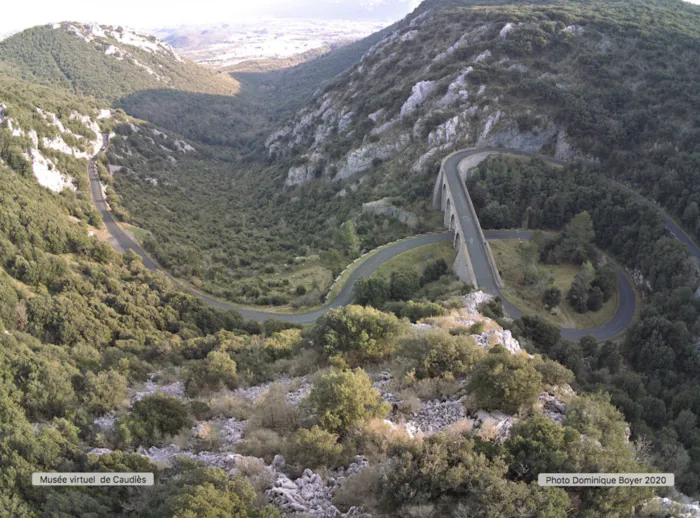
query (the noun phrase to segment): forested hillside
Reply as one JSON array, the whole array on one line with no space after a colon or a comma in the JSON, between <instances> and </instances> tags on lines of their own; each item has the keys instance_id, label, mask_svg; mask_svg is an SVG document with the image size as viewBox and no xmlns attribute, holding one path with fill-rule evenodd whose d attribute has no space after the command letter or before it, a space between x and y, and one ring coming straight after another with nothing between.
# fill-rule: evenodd
<instances>
[{"instance_id":1,"label":"forested hillside","mask_svg":"<svg viewBox=\"0 0 700 518\"><path fill-rule=\"evenodd\" d=\"M171 88L188 91L230 95L238 91L238 84L232 79L186 61L176 55L170 47L151 36L143 35L121 27L64 23L29 29L0 42L0 60L8 64L12 71L24 78L34 80L42 84L106 100L114 101L132 92L149 89Z\"/></svg>"},{"instance_id":2,"label":"forested hillside","mask_svg":"<svg viewBox=\"0 0 700 518\"><path fill-rule=\"evenodd\" d=\"M689 516L698 510L659 497L700 496L700 383L698 266L681 243L666 234L662 213L609 181L612 177L637 188L676 215L690 232L698 232L698 61L700 54L700 9L677 1L530 2L427 0L405 20L351 47L272 75L235 79L181 60L166 44L118 27L66 23L34 28L0 42L0 512L13 516L310 516L317 518L363 516L645 517ZM583 264L598 250L621 265L637 285L639 314L629 330L607 342L563 340L558 328L537 317L507 318L500 301L454 278L449 242L397 256L357 285L356 304L330 310L310 325L246 321L235 311L221 311L180 290L164 273L147 271L136 254L115 252L89 194L88 163L93 160L113 216L169 271L192 286L237 303L295 309L320 305L337 275L358 256L392 240L442 229L442 214L432 210L431 198L439 161L453 149L470 146L506 146L555 156L571 164L555 169L536 159L495 158L483 162L467 186L484 229L524 227L558 233L550 241L526 243L542 262L559 262L580 218L585 219L588 245L571 256ZM675 472L676 488L540 488L539 472L653 472ZM30 485L34 471L153 471L154 488L40 488ZM603 293L604 279L577 275L585 296Z\"/></svg>"},{"instance_id":3,"label":"forested hillside","mask_svg":"<svg viewBox=\"0 0 700 518\"><path fill-rule=\"evenodd\" d=\"M524 512L564 518L575 501L582 514L625 513L644 507L651 495L648 489L570 490L537 487L531 474L540 469L645 471L650 468L637 458L621 415L602 397L582 397L571 391L572 373L555 362L525 354L509 332L476 311L448 294L433 297L439 304L406 304L407 309L423 307L444 318L430 321L430 334L389 313L357 306L335 310L304 331L270 321L262 326L210 308L191 296L176 291L163 274L148 272L134 254L119 255L99 237L99 217L78 210L82 189L54 193L37 184L31 167L11 159L12 166L0 165L0 407L0 507L12 516L94 515L99 516L209 516L213 513L270 518L299 511L316 516L340 516L357 508L378 515L431 509L445 516L467 507L478 516L517 516ZM35 488L29 483L32 471L153 471L158 482L153 488ZM452 283L443 269L425 279L429 283Z\"/></svg>"},{"instance_id":4,"label":"forested hillside","mask_svg":"<svg viewBox=\"0 0 700 518\"><path fill-rule=\"evenodd\" d=\"M632 426L633 437L648 444L655 466L676 473L678 485L690 494L697 495L700 488L700 438L697 427L697 417L700 411L700 353L697 346L700 329L700 303L694 293L698 285L698 266L679 241L665 234L662 216L648 205L606 180L604 167L579 165L562 171L537 161L529 163L498 158L482 164L469 186L482 225L486 228L511 228L523 223L530 228L566 230L566 225L574 215L586 211L591 217L596 245L610 253L630 269L644 297L645 306L638 319L620 340L596 344L594 340L582 339L578 344L541 340L546 336L557 336L557 330L541 322L524 320L540 351L561 362L574 372L580 387L590 391L606 390Z\"/></svg>"},{"instance_id":5,"label":"forested hillside","mask_svg":"<svg viewBox=\"0 0 700 518\"><path fill-rule=\"evenodd\" d=\"M157 163L144 164L149 176L170 176L182 188L145 190L127 177L116 177L117 189L130 193L126 200L133 221L153 232L152 251L178 271L189 271L193 255L199 266L193 276L202 280L208 290L234 300L254 300L241 292L237 278L257 276L263 294L273 292L277 301L291 300L284 290L269 286L263 272L251 271L249 260L278 268L296 258L319 254L329 259L324 266L335 273L354 258L336 238L338 226L352 220L363 250L405 235L440 227L427 208L438 162L453 149L466 146L500 145L545 153L570 161L583 158L600 161L606 175L623 180L664 205L694 233L696 212L693 188L697 157L696 85L692 71L698 68L698 9L686 3L636 2L616 3L483 4L426 2L405 20L390 28L356 65L323 88L290 122L265 137L266 150L261 149L260 133L266 122L242 128L233 116L225 118L232 131L213 131L217 110L185 109L174 92L159 117L183 131L206 134L208 143L237 141L234 154L214 152L220 158L200 168L195 162L175 168ZM225 248L235 237L221 238L220 217L254 222L245 229L259 237L253 250ZM418 224L413 228L362 212L362 204L385 199L394 209L417 216ZM190 219L193 205L218 217ZM200 97L195 106L217 105L224 100ZM154 208L165 199L170 212L167 217ZM188 124L194 112L201 112L200 123ZM175 231L166 220L172 216L179 220ZM247 107L253 120L261 111ZM175 239L173 231L190 237ZM312 61L299 67L321 65ZM277 97L287 103L286 93Z\"/></svg>"}]
</instances>

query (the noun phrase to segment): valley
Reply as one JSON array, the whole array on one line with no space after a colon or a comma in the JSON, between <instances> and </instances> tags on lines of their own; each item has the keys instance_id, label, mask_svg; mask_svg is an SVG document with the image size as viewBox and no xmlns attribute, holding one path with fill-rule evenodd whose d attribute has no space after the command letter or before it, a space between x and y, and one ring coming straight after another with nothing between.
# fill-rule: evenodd
<instances>
[{"instance_id":1,"label":"valley","mask_svg":"<svg viewBox=\"0 0 700 518\"><path fill-rule=\"evenodd\" d=\"M71 21L34 26L0 41L0 516L94 516L299 518L473 516L692 518L700 515L700 383L699 114L700 8L675 0L606 1L425 0L406 15L375 26L366 13L407 11L408 2L313 5L315 10L354 13L343 22L253 22L242 28L220 21L164 29L160 38L122 26ZM536 475L543 473L674 473L675 487L540 487ZM151 487L34 487L33 472L153 472ZM130 14L140 27L146 10Z\"/></svg>"}]
</instances>

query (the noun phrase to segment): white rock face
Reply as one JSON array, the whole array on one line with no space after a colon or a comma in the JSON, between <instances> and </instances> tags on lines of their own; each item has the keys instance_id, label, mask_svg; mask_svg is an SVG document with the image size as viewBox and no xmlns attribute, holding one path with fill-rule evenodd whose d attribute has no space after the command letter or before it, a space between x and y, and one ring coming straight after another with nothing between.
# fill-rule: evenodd
<instances>
[{"instance_id":1,"label":"white rock face","mask_svg":"<svg viewBox=\"0 0 700 518\"><path fill-rule=\"evenodd\" d=\"M412 30L403 34L399 39L403 42L410 41L414 39L417 36L418 32L417 30Z\"/></svg>"},{"instance_id":2,"label":"white rock face","mask_svg":"<svg viewBox=\"0 0 700 518\"><path fill-rule=\"evenodd\" d=\"M584 32L584 27L577 25L571 25L564 28L563 31L578 36L582 35Z\"/></svg>"},{"instance_id":3,"label":"white rock face","mask_svg":"<svg viewBox=\"0 0 700 518\"><path fill-rule=\"evenodd\" d=\"M376 123L383 115L386 111L384 108L379 109L379 110L368 115L368 118L372 120L372 121Z\"/></svg>"},{"instance_id":4,"label":"white rock face","mask_svg":"<svg viewBox=\"0 0 700 518\"><path fill-rule=\"evenodd\" d=\"M77 190L73 184L71 179L62 174L51 160L45 157L35 148L31 148L28 154L24 153L24 157L31 162L33 171L38 183L43 186L55 192L60 192L66 188ZM36 139L36 133L34 135Z\"/></svg>"},{"instance_id":5,"label":"white rock face","mask_svg":"<svg viewBox=\"0 0 700 518\"><path fill-rule=\"evenodd\" d=\"M372 135L380 135L388 131L396 125L399 121L399 119L394 119L384 123L380 126L372 129L370 133Z\"/></svg>"},{"instance_id":6,"label":"white rock face","mask_svg":"<svg viewBox=\"0 0 700 518\"><path fill-rule=\"evenodd\" d=\"M121 44L137 48L148 53L165 55L174 59L180 62L185 62L174 51L171 46L151 36L137 32L133 29L120 26L116 27L99 25L95 23L89 23L87 24L53 24L54 29L63 29L73 34L77 37L87 42L98 41L105 44L109 52L105 51L106 55L114 55L121 54L128 55L128 53L110 43L110 40L115 41Z\"/></svg>"},{"instance_id":7,"label":"white rock face","mask_svg":"<svg viewBox=\"0 0 700 518\"><path fill-rule=\"evenodd\" d=\"M382 199L362 204L362 212L382 216L395 218L410 227L415 227L418 223L418 218L414 213L397 208L390 203L388 198Z\"/></svg>"},{"instance_id":8,"label":"white rock face","mask_svg":"<svg viewBox=\"0 0 700 518\"><path fill-rule=\"evenodd\" d=\"M484 332L479 335L474 335L475 340L477 345L486 348L490 348L497 344L502 346L512 354L519 354L523 353L519 343L512 335L510 330L493 329Z\"/></svg>"},{"instance_id":9,"label":"white rock face","mask_svg":"<svg viewBox=\"0 0 700 518\"><path fill-rule=\"evenodd\" d=\"M513 23L508 23L500 30L499 35L502 39L506 39L508 33L512 31L514 27Z\"/></svg>"},{"instance_id":10,"label":"white rock face","mask_svg":"<svg viewBox=\"0 0 700 518\"><path fill-rule=\"evenodd\" d=\"M345 112L341 117L338 123L338 131L343 134L352 123L354 116L354 112Z\"/></svg>"},{"instance_id":11,"label":"white rock face","mask_svg":"<svg viewBox=\"0 0 700 518\"><path fill-rule=\"evenodd\" d=\"M445 59L454 53L458 49L464 47L468 45L468 34L465 34L459 38L455 43L443 52L437 55L433 59L434 62L440 61Z\"/></svg>"},{"instance_id":12,"label":"white rock face","mask_svg":"<svg viewBox=\"0 0 700 518\"><path fill-rule=\"evenodd\" d=\"M113 415L109 414L101 417L94 420L93 424L94 424L98 427L103 430L112 430L117 420Z\"/></svg>"},{"instance_id":13,"label":"white rock face","mask_svg":"<svg viewBox=\"0 0 700 518\"><path fill-rule=\"evenodd\" d=\"M322 164L323 156L319 153L313 153L313 154L306 156L307 162L301 165L291 167L288 172L287 178L284 185L288 187L293 187L305 184L314 179Z\"/></svg>"},{"instance_id":14,"label":"white rock face","mask_svg":"<svg viewBox=\"0 0 700 518\"><path fill-rule=\"evenodd\" d=\"M437 148L432 148L418 158L418 160L413 164L412 171L416 173L425 173L428 161L442 152L446 151L450 147L447 145L436 147Z\"/></svg>"},{"instance_id":15,"label":"white rock face","mask_svg":"<svg viewBox=\"0 0 700 518\"><path fill-rule=\"evenodd\" d=\"M178 150L178 151L184 154L196 152L196 149L185 141L177 140L173 141Z\"/></svg>"},{"instance_id":16,"label":"white rock face","mask_svg":"<svg viewBox=\"0 0 700 518\"><path fill-rule=\"evenodd\" d=\"M463 304L466 310L469 314L476 315L478 314L478 306L493 299L493 296L485 292L479 290L470 293L462 297Z\"/></svg>"},{"instance_id":17,"label":"white rock face","mask_svg":"<svg viewBox=\"0 0 700 518\"><path fill-rule=\"evenodd\" d=\"M410 142L410 137L407 135L401 135L399 139L391 143L370 143L352 151L347 155L344 161L338 168L338 172L334 179L344 179L365 171L371 168L375 159L388 160L407 147Z\"/></svg>"},{"instance_id":18,"label":"white rock face","mask_svg":"<svg viewBox=\"0 0 700 518\"><path fill-rule=\"evenodd\" d=\"M539 401L542 405L543 410L546 416L553 421L559 424L563 424L566 418L566 413L567 405L552 395L546 392L542 392L538 397Z\"/></svg>"},{"instance_id":19,"label":"white rock face","mask_svg":"<svg viewBox=\"0 0 700 518\"><path fill-rule=\"evenodd\" d=\"M459 75L457 77L450 85L447 92L436 104L439 106L448 106L457 104L458 105L466 102L468 98L468 92L466 86L466 77L473 71L473 67L470 66Z\"/></svg>"},{"instance_id":20,"label":"white rock face","mask_svg":"<svg viewBox=\"0 0 700 518\"><path fill-rule=\"evenodd\" d=\"M475 64L480 62L491 57L492 54L490 50L486 50L477 56L473 61Z\"/></svg>"},{"instance_id":21,"label":"white rock face","mask_svg":"<svg viewBox=\"0 0 700 518\"><path fill-rule=\"evenodd\" d=\"M528 67L524 65L518 63L512 65L508 67L508 70L516 70L523 73L528 71Z\"/></svg>"},{"instance_id":22,"label":"white rock face","mask_svg":"<svg viewBox=\"0 0 700 518\"><path fill-rule=\"evenodd\" d=\"M458 136L458 130L461 124L459 116L455 116L437 127L428 135L428 144L431 146L439 146L456 140Z\"/></svg>"},{"instance_id":23,"label":"white rock face","mask_svg":"<svg viewBox=\"0 0 700 518\"><path fill-rule=\"evenodd\" d=\"M412 93L402 107L400 112L402 116L414 113L425 101L437 86L437 81L422 81L415 84L412 89Z\"/></svg>"},{"instance_id":24,"label":"white rock face","mask_svg":"<svg viewBox=\"0 0 700 518\"><path fill-rule=\"evenodd\" d=\"M486 138L489 134L494 125L499 121L502 115L502 111L497 111L490 115L487 119L485 123L484 128L481 135L479 139L482 140Z\"/></svg>"},{"instance_id":25,"label":"white rock face","mask_svg":"<svg viewBox=\"0 0 700 518\"><path fill-rule=\"evenodd\" d=\"M669 498L655 497L644 507L651 509L658 508L662 510L666 513L664 516L672 516L676 518L700 518L700 502L686 503L675 501Z\"/></svg>"}]
</instances>

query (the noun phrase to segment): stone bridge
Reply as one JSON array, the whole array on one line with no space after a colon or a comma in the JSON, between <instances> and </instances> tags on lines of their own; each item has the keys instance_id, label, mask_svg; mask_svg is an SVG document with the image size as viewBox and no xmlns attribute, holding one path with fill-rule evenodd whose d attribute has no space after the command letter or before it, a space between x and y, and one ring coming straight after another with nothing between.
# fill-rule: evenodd
<instances>
[{"instance_id":1,"label":"stone bridge","mask_svg":"<svg viewBox=\"0 0 700 518\"><path fill-rule=\"evenodd\" d=\"M485 148L459 151L451 154L443 160L435 186L433 196L433 207L444 211L444 226L455 233L453 241L457 254L453 270L459 279L496 296L503 284L490 249L477 218L473 205L465 185L465 181L470 171L491 154L504 151L493 148Z\"/></svg>"}]
</instances>

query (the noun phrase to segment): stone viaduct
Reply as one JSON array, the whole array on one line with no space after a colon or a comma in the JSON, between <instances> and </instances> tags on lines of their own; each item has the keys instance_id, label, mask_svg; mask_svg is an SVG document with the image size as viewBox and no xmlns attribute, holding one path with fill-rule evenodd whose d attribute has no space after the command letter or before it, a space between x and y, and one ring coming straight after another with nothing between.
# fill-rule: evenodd
<instances>
[{"instance_id":1,"label":"stone viaduct","mask_svg":"<svg viewBox=\"0 0 700 518\"><path fill-rule=\"evenodd\" d=\"M465 185L465 181L470 171L489 155L501 151L488 149L465 150L452 153L442 161L433 194L433 208L444 210L444 226L454 232L453 241L457 254L453 270L459 279L476 287L496 295L503 284L490 249L477 218L471 199Z\"/></svg>"}]
</instances>

